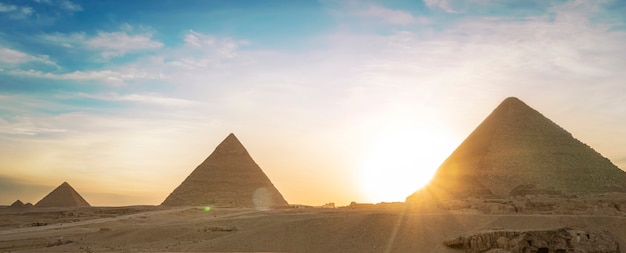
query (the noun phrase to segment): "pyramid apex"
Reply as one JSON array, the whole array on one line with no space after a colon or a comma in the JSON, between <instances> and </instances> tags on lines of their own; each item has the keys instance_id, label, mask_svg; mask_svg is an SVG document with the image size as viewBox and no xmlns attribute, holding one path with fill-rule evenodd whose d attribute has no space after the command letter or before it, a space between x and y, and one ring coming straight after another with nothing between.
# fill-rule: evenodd
<instances>
[{"instance_id":1,"label":"pyramid apex","mask_svg":"<svg viewBox=\"0 0 626 253\"><path fill-rule=\"evenodd\" d=\"M243 145L233 133L230 133L216 148L214 152L228 152L243 153L247 154L247 151Z\"/></svg>"},{"instance_id":2,"label":"pyramid apex","mask_svg":"<svg viewBox=\"0 0 626 253\"><path fill-rule=\"evenodd\" d=\"M501 102L501 105L507 105L511 104L526 105L528 107L521 99L511 96L513 97L508 97Z\"/></svg>"},{"instance_id":3,"label":"pyramid apex","mask_svg":"<svg viewBox=\"0 0 626 253\"><path fill-rule=\"evenodd\" d=\"M503 115L508 115L504 117L517 117L513 115L532 113L537 112L535 113L540 114L536 110L529 106L523 101L516 97L508 97L502 101L494 110L492 114L497 115L501 115L497 117L503 117Z\"/></svg>"},{"instance_id":4,"label":"pyramid apex","mask_svg":"<svg viewBox=\"0 0 626 253\"><path fill-rule=\"evenodd\" d=\"M518 98L513 96L509 97L508 97L503 100L503 102L506 101L522 101Z\"/></svg>"}]
</instances>

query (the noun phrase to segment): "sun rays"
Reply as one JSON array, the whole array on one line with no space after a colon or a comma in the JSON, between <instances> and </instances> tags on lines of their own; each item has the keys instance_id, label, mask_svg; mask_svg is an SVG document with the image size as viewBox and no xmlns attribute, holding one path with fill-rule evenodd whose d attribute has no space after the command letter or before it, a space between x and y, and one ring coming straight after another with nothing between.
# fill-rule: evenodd
<instances>
[{"instance_id":1,"label":"sun rays","mask_svg":"<svg viewBox=\"0 0 626 253\"><path fill-rule=\"evenodd\" d=\"M406 198L407 194L415 191L428 183L439 165L447 154L446 148L450 140L438 131L434 129L424 129L418 130L395 127L381 135L372 143L369 150L363 156L359 165L359 178L360 188L370 202L381 202L402 201ZM422 144L428 142L427 148Z\"/></svg>"}]
</instances>

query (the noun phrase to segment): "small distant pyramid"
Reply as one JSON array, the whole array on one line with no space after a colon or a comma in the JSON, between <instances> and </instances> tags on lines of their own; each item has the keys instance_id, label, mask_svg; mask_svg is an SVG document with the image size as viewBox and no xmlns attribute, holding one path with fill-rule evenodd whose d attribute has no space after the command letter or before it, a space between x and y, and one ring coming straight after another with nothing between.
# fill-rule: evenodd
<instances>
[{"instance_id":1,"label":"small distant pyramid","mask_svg":"<svg viewBox=\"0 0 626 253\"><path fill-rule=\"evenodd\" d=\"M87 207L91 205L77 192L66 182L64 182L38 202L35 205L35 207Z\"/></svg>"},{"instance_id":2,"label":"small distant pyramid","mask_svg":"<svg viewBox=\"0 0 626 253\"><path fill-rule=\"evenodd\" d=\"M190 174L164 201L161 205L168 206L193 206L204 205L228 207L253 207L262 209L287 206L288 204L280 193L261 169L254 161L239 140L231 133L216 148L211 155Z\"/></svg>"},{"instance_id":3,"label":"small distant pyramid","mask_svg":"<svg viewBox=\"0 0 626 253\"><path fill-rule=\"evenodd\" d=\"M17 200L9 206L11 207L9 208L24 208L25 206L25 205L21 200Z\"/></svg>"},{"instance_id":4,"label":"small distant pyramid","mask_svg":"<svg viewBox=\"0 0 626 253\"><path fill-rule=\"evenodd\" d=\"M622 171L609 160L585 144L576 139L568 132L517 98L511 97L504 100L464 141L443 163L438 169L429 185L408 197L406 201L419 201L424 198L448 199L481 196L494 196L498 197L514 195L541 194L593 194L611 192L626 192L626 172Z\"/></svg>"}]
</instances>

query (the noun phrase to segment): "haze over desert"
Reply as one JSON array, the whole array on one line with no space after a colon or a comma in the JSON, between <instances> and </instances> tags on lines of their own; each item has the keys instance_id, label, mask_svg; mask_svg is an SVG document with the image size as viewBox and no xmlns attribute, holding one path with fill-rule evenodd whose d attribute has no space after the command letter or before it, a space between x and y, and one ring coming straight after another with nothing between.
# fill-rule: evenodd
<instances>
[{"instance_id":1,"label":"haze over desert","mask_svg":"<svg viewBox=\"0 0 626 253\"><path fill-rule=\"evenodd\" d=\"M626 121L626 2L617 0L507 1L434 0L352 1L166 1L0 0L0 252L534 252L623 252L626 245Z\"/></svg>"}]
</instances>

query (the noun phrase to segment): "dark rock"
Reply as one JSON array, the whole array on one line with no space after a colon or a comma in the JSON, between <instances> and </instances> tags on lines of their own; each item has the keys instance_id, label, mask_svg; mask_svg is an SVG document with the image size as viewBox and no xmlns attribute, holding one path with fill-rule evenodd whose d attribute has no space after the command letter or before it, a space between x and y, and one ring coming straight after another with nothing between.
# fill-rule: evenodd
<instances>
[{"instance_id":1,"label":"dark rock","mask_svg":"<svg viewBox=\"0 0 626 253\"><path fill-rule=\"evenodd\" d=\"M608 232L602 231L585 231L566 228L552 230L528 230L524 231L502 230L479 232L474 234L464 235L444 241L444 244L450 247L462 249L469 253L491 252L530 253L557 253L564 252L599 253L619 253L619 246L617 242Z\"/></svg>"}]
</instances>

